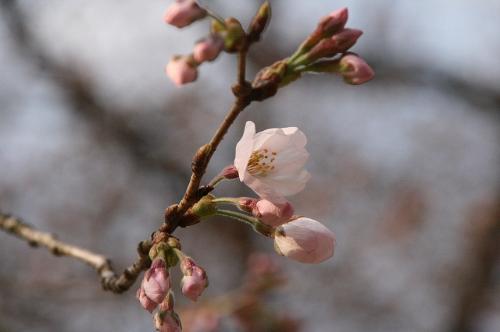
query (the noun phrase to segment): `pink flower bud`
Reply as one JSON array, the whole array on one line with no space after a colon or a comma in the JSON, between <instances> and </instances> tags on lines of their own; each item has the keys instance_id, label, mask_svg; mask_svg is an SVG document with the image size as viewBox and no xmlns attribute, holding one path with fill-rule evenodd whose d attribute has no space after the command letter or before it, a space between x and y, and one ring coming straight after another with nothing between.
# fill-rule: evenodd
<instances>
[{"instance_id":1,"label":"pink flower bud","mask_svg":"<svg viewBox=\"0 0 500 332\"><path fill-rule=\"evenodd\" d=\"M357 85L362 84L370 80L374 77L374 72L370 66L360 57L355 54L350 53L343 56L340 60L340 73L344 76L344 81L350 84Z\"/></svg>"},{"instance_id":2,"label":"pink flower bud","mask_svg":"<svg viewBox=\"0 0 500 332\"><path fill-rule=\"evenodd\" d=\"M195 81L197 78L198 72L195 64L191 62L189 57L178 56L172 58L169 62L166 67L166 73L169 78L173 81L175 85L179 86Z\"/></svg>"},{"instance_id":3,"label":"pink flower bud","mask_svg":"<svg viewBox=\"0 0 500 332\"><path fill-rule=\"evenodd\" d=\"M193 22L202 18L206 16L206 11L199 6L194 0L178 0L171 5L170 5L164 14L164 21L168 24L181 28L191 24Z\"/></svg>"},{"instance_id":4,"label":"pink flower bud","mask_svg":"<svg viewBox=\"0 0 500 332\"><path fill-rule=\"evenodd\" d=\"M144 289L144 295L152 301L158 304L162 302L166 296L170 288L170 283L169 274L165 263L163 259L157 258L153 262L149 270L145 273L141 287Z\"/></svg>"},{"instance_id":5,"label":"pink flower bud","mask_svg":"<svg viewBox=\"0 0 500 332\"><path fill-rule=\"evenodd\" d=\"M194 59L199 63L215 60L222 50L224 46L224 42L222 38L216 35L211 35L196 44L194 48L193 55Z\"/></svg>"},{"instance_id":6,"label":"pink flower bud","mask_svg":"<svg viewBox=\"0 0 500 332\"><path fill-rule=\"evenodd\" d=\"M239 175L238 171L234 165L229 165L224 168L219 175L220 176L224 177L226 179L235 179L239 177Z\"/></svg>"},{"instance_id":7,"label":"pink flower bud","mask_svg":"<svg viewBox=\"0 0 500 332\"><path fill-rule=\"evenodd\" d=\"M258 200L253 198L245 197L241 197L240 199L239 197L238 208L241 209L243 211L250 213L252 213L256 206L256 204Z\"/></svg>"},{"instance_id":8,"label":"pink flower bud","mask_svg":"<svg viewBox=\"0 0 500 332\"><path fill-rule=\"evenodd\" d=\"M264 223L270 226L275 227L279 226L289 221L289 220L293 215L294 210L292 206L288 201L282 204L275 204L268 200L262 199L257 202L252 212L254 216Z\"/></svg>"},{"instance_id":9,"label":"pink flower bud","mask_svg":"<svg viewBox=\"0 0 500 332\"><path fill-rule=\"evenodd\" d=\"M314 61L324 57L331 57L339 53L344 53L354 45L363 32L361 30L353 29L346 28L335 34L331 38L323 39L315 46L312 49L307 55L307 59L310 61Z\"/></svg>"},{"instance_id":10,"label":"pink flower bud","mask_svg":"<svg viewBox=\"0 0 500 332\"><path fill-rule=\"evenodd\" d=\"M319 263L333 256L335 244L335 234L323 225L317 221L309 218L300 217L277 228L275 234L275 248L278 253L282 255L303 263Z\"/></svg>"},{"instance_id":11,"label":"pink flower bud","mask_svg":"<svg viewBox=\"0 0 500 332\"><path fill-rule=\"evenodd\" d=\"M150 313L156 308L158 304L148 298L145 293L143 286L141 284L141 286L137 291L136 296L145 310L149 311Z\"/></svg>"},{"instance_id":12,"label":"pink flower bud","mask_svg":"<svg viewBox=\"0 0 500 332\"><path fill-rule=\"evenodd\" d=\"M303 52L310 50L314 46L323 39L329 37L333 34L343 29L348 19L348 8L341 8L331 13L327 16L323 17L318 24L316 28L307 38L301 45L300 50Z\"/></svg>"},{"instance_id":13,"label":"pink flower bud","mask_svg":"<svg viewBox=\"0 0 500 332\"><path fill-rule=\"evenodd\" d=\"M208 279L205 271L200 267L199 267L191 258L187 257L181 261L180 267L183 274L184 275L181 281L182 293L187 297L193 301L196 301L197 299L208 285Z\"/></svg>"},{"instance_id":14,"label":"pink flower bud","mask_svg":"<svg viewBox=\"0 0 500 332\"><path fill-rule=\"evenodd\" d=\"M181 332L182 330L180 319L174 311L165 311L163 312L158 312L153 316L156 331L163 332Z\"/></svg>"}]
</instances>

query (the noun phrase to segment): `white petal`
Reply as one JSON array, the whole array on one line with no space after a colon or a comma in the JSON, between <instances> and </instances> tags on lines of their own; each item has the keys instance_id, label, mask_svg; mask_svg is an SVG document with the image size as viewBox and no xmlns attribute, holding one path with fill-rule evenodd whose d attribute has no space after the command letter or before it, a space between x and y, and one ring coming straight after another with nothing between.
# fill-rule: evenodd
<instances>
[{"instance_id":1,"label":"white petal","mask_svg":"<svg viewBox=\"0 0 500 332\"><path fill-rule=\"evenodd\" d=\"M335 241L335 234L319 222L309 218L301 217L281 226L275 236L275 245L280 253L292 259L305 263L319 263L331 257L334 253Z\"/></svg>"},{"instance_id":2,"label":"white petal","mask_svg":"<svg viewBox=\"0 0 500 332\"><path fill-rule=\"evenodd\" d=\"M288 127L286 128L282 128L283 132L291 138L295 146L299 148L303 148L306 144L307 143L307 139L305 135L301 130L296 127Z\"/></svg>"},{"instance_id":3,"label":"white petal","mask_svg":"<svg viewBox=\"0 0 500 332\"><path fill-rule=\"evenodd\" d=\"M308 172L304 170L300 170L299 172L294 174L290 174L286 177L276 178L278 179L269 177L264 179L265 183L275 191L279 193L283 196L289 196L294 195L302 191L305 187L307 183L311 176Z\"/></svg>"},{"instance_id":4,"label":"white petal","mask_svg":"<svg viewBox=\"0 0 500 332\"><path fill-rule=\"evenodd\" d=\"M251 121L247 121L245 125L245 129L241 139L236 146L234 165L238 171L239 175L240 181L243 181L246 171L249 159L251 155L253 150L255 131L255 124Z\"/></svg>"},{"instance_id":5,"label":"white petal","mask_svg":"<svg viewBox=\"0 0 500 332\"><path fill-rule=\"evenodd\" d=\"M249 187L258 195L262 198L270 201L276 204L283 204L287 202L281 193L274 187L267 182L262 180L264 178L259 178L252 175L247 172L244 179L244 183Z\"/></svg>"},{"instance_id":6,"label":"white petal","mask_svg":"<svg viewBox=\"0 0 500 332\"><path fill-rule=\"evenodd\" d=\"M267 149L271 151L276 152L280 151L293 144L290 140L290 137L285 134L279 127L278 129L272 129L257 133L255 136L254 150Z\"/></svg>"}]
</instances>

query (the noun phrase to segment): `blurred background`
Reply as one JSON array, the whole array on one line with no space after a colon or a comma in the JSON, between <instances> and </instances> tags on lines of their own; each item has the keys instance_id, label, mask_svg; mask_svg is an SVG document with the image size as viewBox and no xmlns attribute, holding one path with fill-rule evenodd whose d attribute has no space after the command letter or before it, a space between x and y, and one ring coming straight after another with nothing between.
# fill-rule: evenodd
<instances>
[{"instance_id":1,"label":"blurred background","mask_svg":"<svg viewBox=\"0 0 500 332\"><path fill-rule=\"evenodd\" d=\"M374 67L377 78L363 86L348 86L335 76L308 76L280 91L275 98L251 105L236 122L216 154L206 176L206 181L234 159L234 146L242 133L244 121L255 120L258 130L273 127L299 126L308 136L310 182L303 192L291 198L297 212L321 221L338 234L335 258L316 266L302 265L275 255L289 282L265 298L270 309L300 322L300 331L326 332L375 331L500 331L500 37L500 1L436 0L321 1L271 0L274 17L262 42L249 53L249 76L253 77L258 69L292 53L321 17L338 8L348 5L351 16L347 26L365 30L354 49ZM193 43L207 33L208 21L199 22L181 31L162 22L162 14L171 1L49 0L0 0L0 210L17 215L38 228L59 234L59 238L111 256L118 271L136 259L135 246L161 224L164 208L180 198L188 181L190 160L197 147L207 141L232 103L229 86L236 80L236 60L225 54L213 63L202 66L198 81L179 90L164 76L164 66L172 55L190 53ZM0 331L152 331L151 317L136 303L135 287L122 296L103 292L92 269L69 258L55 258L44 250L34 250L13 237L0 233ZM254 251L273 252L272 244L243 225L218 218L179 232L185 251L207 270L211 284L203 296L206 300L240 287L245 274L247 257ZM202 1L222 16L235 16L247 25L261 1L239 0ZM223 184L216 192L225 196L252 194L239 183ZM222 331L239 331L236 324L227 323ZM179 296L179 306L192 305Z\"/></svg>"}]
</instances>

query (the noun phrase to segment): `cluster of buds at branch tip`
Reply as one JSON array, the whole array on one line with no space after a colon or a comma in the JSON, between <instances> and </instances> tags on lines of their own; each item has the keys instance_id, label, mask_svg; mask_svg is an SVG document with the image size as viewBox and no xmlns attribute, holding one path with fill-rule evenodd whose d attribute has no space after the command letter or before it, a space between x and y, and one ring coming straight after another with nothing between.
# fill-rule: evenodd
<instances>
[{"instance_id":1,"label":"cluster of buds at branch tip","mask_svg":"<svg viewBox=\"0 0 500 332\"><path fill-rule=\"evenodd\" d=\"M335 56L337 54L346 52L349 49L354 45L363 32L361 30L345 28L331 37L323 39L316 45L307 53L296 62L303 63L311 63L322 58L326 58Z\"/></svg>"},{"instance_id":2,"label":"cluster of buds at branch tip","mask_svg":"<svg viewBox=\"0 0 500 332\"><path fill-rule=\"evenodd\" d=\"M207 15L207 12L197 4L195 0L177 0L169 6L164 15L164 21L168 24L175 26L178 28L182 28L189 25L195 21L199 20L203 18Z\"/></svg>"},{"instance_id":3,"label":"cluster of buds at branch tip","mask_svg":"<svg viewBox=\"0 0 500 332\"><path fill-rule=\"evenodd\" d=\"M329 37L343 29L348 19L348 9L345 7L334 11L327 16L323 17L318 24L316 28L307 38L300 46L298 52L303 53L309 50L314 46L320 41L325 38Z\"/></svg>"}]
</instances>

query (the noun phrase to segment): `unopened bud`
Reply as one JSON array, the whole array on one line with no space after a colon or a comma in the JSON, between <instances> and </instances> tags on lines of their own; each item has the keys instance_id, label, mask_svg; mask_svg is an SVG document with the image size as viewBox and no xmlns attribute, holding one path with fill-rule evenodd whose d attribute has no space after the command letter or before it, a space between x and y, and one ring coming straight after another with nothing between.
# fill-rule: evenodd
<instances>
[{"instance_id":1,"label":"unopened bud","mask_svg":"<svg viewBox=\"0 0 500 332\"><path fill-rule=\"evenodd\" d=\"M198 75L197 68L197 64L188 56L174 56L167 65L165 70L168 77L172 80L175 85L180 86L192 82L196 80Z\"/></svg>"},{"instance_id":2,"label":"unopened bud","mask_svg":"<svg viewBox=\"0 0 500 332\"><path fill-rule=\"evenodd\" d=\"M223 24L214 19L212 22L212 33L220 35L224 41L224 50L229 53L234 53L240 50L246 42L246 35L240 23L237 19L230 17L225 20Z\"/></svg>"},{"instance_id":3,"label":"unopened bud","mask_svg":"<svg viewBox=\"0 0 500 332\"><path fill-rule=\"evenodd\" d=\"M305 59L308 62L313 62L321 58L327 57L331 57L339 53L344 53L354 45L363 32L360 30L347 28L335 34L331 38L323 39L306 54Z\"/></svg>"},{"instance_id":4,"label":"unopened bud","mask_svg":"<svg viewBox=\"0 0 500 332\"><path fill-rule=\"evenodd\" d=\"M242 197L240 197L238 203L238 208L243 211L250 213L252 213L256 206L256 204L258 200L254 198Z\"/></svg>"},{"instance_id":5,"label":"unopened bud","mask_svg":"<svg viewBox=\"0 0 500 332\"><path fill-rule=\"evenodd\" d=\"M191 24L193 22L200 19L205 17L208 13L202 8L193 0L176 0L166 11L164 15L164 21L168 24L181 28Z\"/></svg>"},{"instance_id":6,"label":"unopened bud","mask_svg":"<svg viewBox=\"0 0 500 332\"><path fill-rule=\"evenodd\" d=\"M145 273L139 290L137 294L140 301L144 308L150 311L157 305L163 301L167 294L170 288L170 280L169 275L165 261L163 259L157 258L153 262L150 268Z\"/></svg>"},{"instance_id":7,"label":"unopened bud","mask_svg":"<svg viewBox=\"0 0 500 332\"><path fill-rule=\"evenodd\" d=\"M226 166L220 173L219 176L223 177L226 179L235 179L239 177L239 175L238 171L234 165L228 165L230 166Z\"/></svg>"},{"instance_id":8,"label":"unopened bud","mask_svg":"<svg viewBox=\"0 0 500 332\"><path fill-rule=\"evenodd\" d=\"M196 62L200 63L215 60L223 49L224 45L223 39L217 35L212 35L207 37L200 41L195 45L193 53L193 57Z\"/></svg>"},{"instance_id":9,"label":"unopened bud","mask_svg":"<svg viewBox=\"0 0 500 332\"><path fill-rule=\"evenodd\" d=\"M180 267L183 274L183 278L181 280L182 293L187 297L193 301L196 301L197 299L208 285L208 279L205 271L199 266L189 257L185 257L180 263Z\"/></svg>"},{"instance_id":10,"label":"unopened bud","mask_svg":"<svg viewBox=\"0 0 500 332\"><path fill-rule=\"evenodd\" d=\"M214 196L210 195L207 195L203 197L196 203L195 203L191 209L192 213L201 218L210 216L214 215L217 211L217 208L216 203L213 202Z\"/></svg>"},{"instance_id":11,"label":"unopened bud","mask_svg":"<svg viewBox=\"0 0 500 332\"><path fill-rule=\"evenodd\" d=\"M306 51L310 49L318 43L322 39L327 38L338 32L343 29L348 19L348 9L344 7L344 8L339 9L322 18L313 32L304 42L301 46L301 51Z\"/></svg>"},{"instance_id":12,"label":"unopened bud","mask_svg":"<svg viewBox=\"0 0 500 332\"><path fill-rule=\"evenodd\" d=\"M143 308L151 313L154 309L155 310L158 305L157 303L153 301L148 297L146 295L144 289L141 284L141 287L137 290L136 295L136 296L140 303Z\"/></svg>"},{"instance_id":13,"label":"unopened bud","mask_svg":"<svg viewBox=\"0 0 500 332\"><path fill-rule=\"evenodd\" d=\"M357 85L362 84L370 80L374 77L374 72L370 66L360 57L353 53L344 55L340 60L339 65L339 70L343 77L345 82L350 84Z\"/></svg>"},{"instance_id":14,"label":"unopened bud","mask_svg":"<svg viewBox=\"0 0 500 332\"><path fill-rule=\"evenodd\" d=\"M163 311L161 312L157 312L153 317L155 327L156 331L161 332L182 332L182 327L181 322L177 314L173 311Z\"/></svg>"},{"instance_id":15,"label":"unopened bud","mask_svg":"<svg viewBox=\"0 0 500 332\"><path fill-rule=\"evenodd\" d=\"M271 17L271 7L268 1L265 1L260 7L257 13L252 20L251 24L250 22L248 37L250 42L255 42L259 40L262 34L269 22Z\"/></svg>"},{"instance_id":16,"label":"unopened bud","mask_svg":"<svg viewBox=\"0 0 500 332\"><path fill-rule=\"evenodd\" d=\"M289 220L293 215L294 210L292 206L289 202L282 204L275 204L269 200L261 199L256 203L254 208L252 212L253 215L265 224L270 226L275 227L279 226L289 221Z\"/></svg>"},{"instance_id":17,"label":"unopened bud","mask_svg":"<svg viewBox=\"0 0 500 332\"><path fill-rule=\"evenodd\" d=\"M304 263L319 263L333 256L335 244L335 234L323 225L317 221L309 218L300 217L277 228L274 235L274 242L276 251L280 254L294 260Z\"/></svg>"},{"instance_id":18,"label":"unopened bud","mask_svg":"<svg viewBox=\"0 0 500 332\"><path fill-rule=\"evenodd\" d=\"M256 76L252 83L254 99L260 101L275 95L287 73L287 66L286 61L280 60L269 66L262 69Z\"/></svg>"}]
</instances>

